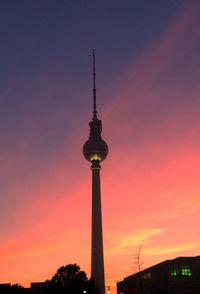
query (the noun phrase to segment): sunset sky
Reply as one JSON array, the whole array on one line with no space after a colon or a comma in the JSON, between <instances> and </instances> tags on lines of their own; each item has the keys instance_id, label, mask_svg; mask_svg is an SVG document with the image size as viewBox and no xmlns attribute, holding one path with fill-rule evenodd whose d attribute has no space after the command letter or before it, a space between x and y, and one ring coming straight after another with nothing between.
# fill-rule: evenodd
<instances>
[{"instance_id":1,"label":"sunset sky","mask_svg":"<svg viewBox=\"0 0 200 294\"><path fill-rule=\"evenodd\" d=\"M97 100L98 116L103 122L103 136L109 147L109 155L102 165L101 176L105 269L106 285L111 285L114 294L116 281L137 271L134 254L142 243L141 259L145 268L162 261L180 256L200 256L200 72L200 1L196 0L145 0L141 1L135 0L5 0L0 2L0 135L0 283L19 283L24 286L51 278L59 266L77 262L90 278L91 208L91 176L90 163L85 160L82 154L82 147L89 134L88 123L92 116L92 48L96 48L97 88Z\"/></svg>"}]
</instances>

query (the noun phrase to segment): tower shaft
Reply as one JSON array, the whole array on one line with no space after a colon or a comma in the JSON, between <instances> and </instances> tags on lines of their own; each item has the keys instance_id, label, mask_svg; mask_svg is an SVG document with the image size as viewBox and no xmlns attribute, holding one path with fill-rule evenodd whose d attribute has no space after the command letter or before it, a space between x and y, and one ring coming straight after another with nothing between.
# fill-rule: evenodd
<instances>
[{"instance_id":1,"label":"tower shaft","mask_svg":"<svg viewBox=\"0 0 200 294\"><path fill-rule=\"evenodd\" d=\"M102 223L101 202L100 179L100 171L101 167L100 166L99 161L93 161L91 169L92 169L92 238L91 261L91 276L95 282L100 291L100 294L104 294L105 292L104 266L103 245Z\"/></svg>"}]
</instances>

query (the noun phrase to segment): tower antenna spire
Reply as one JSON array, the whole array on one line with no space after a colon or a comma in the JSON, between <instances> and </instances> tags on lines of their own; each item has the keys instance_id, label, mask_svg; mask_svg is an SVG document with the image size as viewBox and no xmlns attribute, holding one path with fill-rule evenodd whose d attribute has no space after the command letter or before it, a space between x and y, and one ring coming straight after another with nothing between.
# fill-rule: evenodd
<instances>
[{"instance_id":1,"label":"tower antenna spire","mask_svg":"<svg viewBox=\"0 0 200 294\"><path fill-rule=\"evenodd\" d=\"M96 79L95 64L95 49L93 49L93 116L92 120L96 120L97 118L96 102Z\"/></svg>"}]
</instances>

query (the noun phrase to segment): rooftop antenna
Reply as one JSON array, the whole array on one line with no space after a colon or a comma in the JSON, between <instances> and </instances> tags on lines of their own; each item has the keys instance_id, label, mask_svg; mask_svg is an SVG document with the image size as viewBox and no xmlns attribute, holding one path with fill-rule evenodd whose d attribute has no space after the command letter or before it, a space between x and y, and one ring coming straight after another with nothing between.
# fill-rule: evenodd
<instances>
[{"instance_id":1,"label":"rooftop antenna","mask_svg":"<svg viewBox=\"0 0 200 294\"><path fill-rule=\"evenodd\" d=\"M93 49L93 116L92 120L97 120L97 116L96 103L96 79L95 64L95 49Z\"/></svg>"}]
</instances>

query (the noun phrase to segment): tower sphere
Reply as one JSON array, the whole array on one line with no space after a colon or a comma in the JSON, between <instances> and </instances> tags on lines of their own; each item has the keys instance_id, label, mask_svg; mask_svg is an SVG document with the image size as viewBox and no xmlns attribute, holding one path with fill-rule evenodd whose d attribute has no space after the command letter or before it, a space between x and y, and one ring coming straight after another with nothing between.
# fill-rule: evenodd
<instances>
[{"instance_id":1,"label":"tower sphere","mask_svg":"<svg viewBox=\"0 0 200 294\"><path fill-rule=\"evenodd\" d=\"M87 141L86 142L83 147L83 153L86 159L91 162L95 160L102 161L107 157L108 153L108 147L105 141L99 137L95 137L97 138L91 138Z\"/></svg>"},{"instance_id":2,"label":"tower sphere","mask_svg":"<svg viewBox=\"0 0 200 294\"><path fill-rule=\"evenodd\" d=\"M89 124L90 128L90 133L89 140L87 140L83 147L83 153L86 159L91 162L95 160L100 161L100 162L104 160L108 154L108 147L106 143L101 137L101 133L102 129L101 120L98 119L98 118L94 118Z\"/></svg>"}]
</instances>

